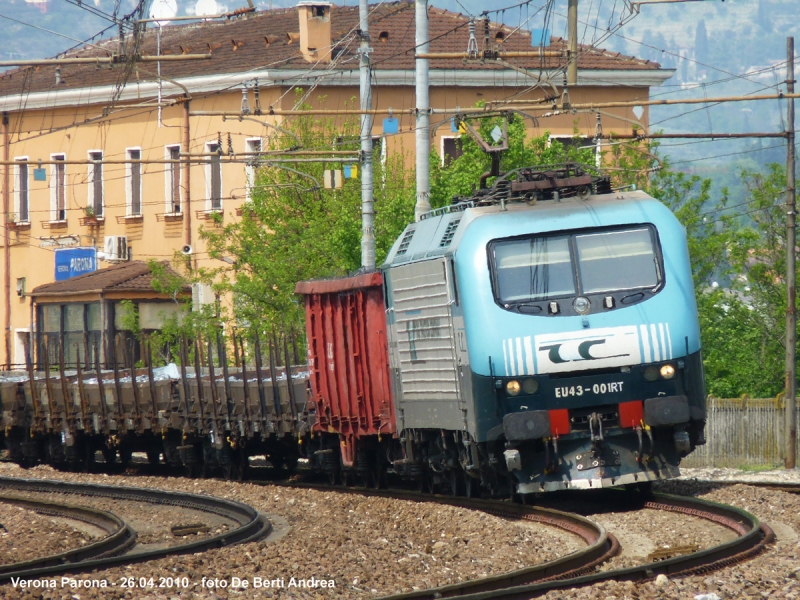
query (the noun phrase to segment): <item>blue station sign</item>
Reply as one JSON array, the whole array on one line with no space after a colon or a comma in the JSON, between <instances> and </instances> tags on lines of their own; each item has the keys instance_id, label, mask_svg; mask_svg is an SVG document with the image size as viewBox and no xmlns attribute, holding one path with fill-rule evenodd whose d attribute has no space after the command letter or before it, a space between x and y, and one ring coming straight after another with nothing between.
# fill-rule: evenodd
<instances>
[{"instance_id":1,"label":"blue station sign","mask_svg":"<svg viewBox=\"0 0 800 600\"><path fill-rule=\"evenodd\" d=\"M97 265L96 248L80 247L79 248L61 249L55 250L55 281L63 281L87 273L96 271Z\"/></svg>"}]
</instances>

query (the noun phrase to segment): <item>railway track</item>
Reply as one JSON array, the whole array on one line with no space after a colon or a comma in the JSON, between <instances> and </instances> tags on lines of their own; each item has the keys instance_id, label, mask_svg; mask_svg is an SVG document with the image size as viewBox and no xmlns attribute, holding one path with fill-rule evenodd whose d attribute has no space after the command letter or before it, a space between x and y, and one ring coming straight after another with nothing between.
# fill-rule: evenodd
<instances>
[{"instance_id":1,"label":"railway track","mask_svg":"<svg viewBox=\"0 0 800 600\"><path fill-rule=\"evenodd\" d=\"M620 547L616 539L600 525L581 515L543 506L525 506L502 501L433 496L409 491L350 488L299 482L253 481L257 484L311 489L392 498L415 502L433 502L478 511L509 519L542 523L579 536L587 544L584 548L554 560L502 574L419 591L384 596L383 600L417 600L447 598L474 600L532 598L551 590L585 586L604 581L639 581L653 578L660 574L676 577L708 572L754 557L774 539L771 530L750 513L734 507L682 496L633 494L620 490L605 490L603 494L594 496L591 505L584 504L584 509L596 511L599 503L610 506L668 511L699 517L726 527L737 534L735 539L695 553L627 568L600 572L597 567L619 553ZM0 489L33 492L87 494L125 500L176 505L233 518L242 526L223 535L181 546L145 552L92 558L73 564L31 566L12 574L0 568L0 583L8 582L11 576L28 578L101 569L133 562L141 562L174 554L194 553L218 546L250 541L264 535L269 522L258 524L261 516L251 507L211 497L137 488L126 488L0 477ZM777 486L794 492L800 494L800 486Z\"/></svg>"},{"instance_id":2,"label":"railway track","mask_svg":"<svg viewBox=\"0 0 800 600\"><path fill-rule=\"evenodd\" d=\"M381 600L434 600L444 598L457 598L463 600L526 600L552 590L579 587L610 580L623 581L639 581L654 578L661 574L673 577L709 572L754 557L775 539L771 529L752 514L735 507L697 499L663 494L654 494L640 501L640 508L669 511L699 517L725 526L738 534L735 539L708 549L689 554L627 568L594 573L597 563L588 563L571 570L548 575L548 564L508 573L491 578L468 581L455 585L381 597ZM609 495L623 505L630 502L630 495L624 491L609 490ZM559 562L584 553L585 549L553 562ZM609 558L615 554L610 552L602 560ZM528 579L525 583L519 583L522 578ZM539 579L531 579L539 575Z\"/></svg>"},{"instance_id":3,"label":"railway track","mask_svg":"<svg viewBox=\"0 0 800 600\"><path fill-rule=\"evenodd\" d=\"M76 561L69 562L69 555L78 558L73 552L34 560L0 569L0 585L13 579L33 579L48 576L79 573L177 555L201 552L214 548L255 541L268 535L272 529L271 522L254 508L239 502L208 496L141 488L127 488L81 483L0 477L0 490L13 490L17 492L82 495L153 504L177 506L221 516L237 523L238 527L215 536L181 545L139 551L129 543L120 543L116 549L107 548L93 557L90 553ZM68 506L28 499L16 495L11 497L15 503L28 502L29 509L39 504L40 510L66 511ZM93 518L99 521L104 511L70 506L73 510L71 518ZM116 523L123 526L121 536L127 535L135 541L136 533L119 518L109 513L105 513L108 517L105 522L106 526Z\"/></svg>"},{"instance_id":4,"label":"railway track","mask_svg":"<svg viewBox=\"0 0 800 600\"><path fill-rule=\"evenodd\" d=\"M385 596L378 600L438 600L444 598L456 598L464 600L521 600L531 598L551 590L585 586L604 581L639 581L654 578L661 574L673 577L709 572L754 557L775 539L773 532L754 515L736 507L688 497L660 494L635 494L622 490L603 490L592 499L608 506L658 510L695 516L726 527L738 535L735 539L705 550L623 569L596 572L596 567L615 556L621 550L618 541L600 525L577 514L540 506L525 506L502 501L469 499L427 495L417 492L380 491L360 488L346 488L317 484L258 481L250 483L319 489L376 496L384 496L419 502L436 502L481 511L504 518L533 521L549 525L580 536L588 544L585 548L555 560L490 577L471 580L445 586ZM583 506L596 511L598 505Z\"/></svg>"},{"instance_id":5,"label":"railway track","mask_svg":"<svg viewBox=\"0 0 800 600\"><path fill-rule=\"evenodd\" d=\"M43 515L58 517L91 525L105 533L100 539L84 546L70 549L63 552L30 560L0 565L0 578L8 573L13 574L36 569L74 564L83 561L122 554L132 548L136 542L137 534L125 521L113 513L88 507L33 499L13 494L0 494L0 502L15 505Z\"/></svg>"}]
</instances>

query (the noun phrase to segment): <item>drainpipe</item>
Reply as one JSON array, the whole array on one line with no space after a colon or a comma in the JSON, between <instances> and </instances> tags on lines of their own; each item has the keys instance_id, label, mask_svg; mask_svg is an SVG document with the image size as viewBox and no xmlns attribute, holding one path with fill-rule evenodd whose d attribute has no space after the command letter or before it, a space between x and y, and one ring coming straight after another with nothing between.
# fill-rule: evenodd
<instances>
[{"instance_id":1,"label":"drainpipe","mask_svg":"<svg viewBox=\"0 0 800 600\"><path fill-rule=\"evenodd\" d=\"M193 248L192 241L191 207L190 176L190 167L191 163L189 159L191 138L190 133L190 97L187 95L183 104L183 144L186 155L186 160L183 170L183 185L185 196L184 208L185 232L185 244ZM196 268L196 253L193 251L190 259Z\"/></svg>"},{"instance_id":2,"label":"drainpipe","mask_svg":"<svg viewBox=\"0 0 800 600\"><path fill-rule=\"evenodd\" d=\"M35 308L34 304L35 300L32 296L30 299L30 324L29 343L28 350L30 354L31 363L35 369L36 364L38 343L36 323L35 322Z\"/></svg>"},{"instance_id":3,"label":"drainpipe","mask_svg":"<svg viewBox=\"0 0 800 600\"><path fill-rule=\"evenodd\" d=\"M10 159L9 134L9 118L8 113L4 111L2 119L2 130L3 158L6 162L3 175L4 247L4 307L5 353L5 363L10 370L11 362L11 299L10 252L9 220L10 202L9 188L10 184L10 172L11 166L7 163Z\"/></svg>"}]
</instances>

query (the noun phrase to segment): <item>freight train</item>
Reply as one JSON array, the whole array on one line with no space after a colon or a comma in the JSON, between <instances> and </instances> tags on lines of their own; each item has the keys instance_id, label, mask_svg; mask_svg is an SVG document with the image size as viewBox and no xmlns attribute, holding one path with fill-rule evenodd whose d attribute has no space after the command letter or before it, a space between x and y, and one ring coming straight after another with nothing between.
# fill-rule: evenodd
<instances>
[{"instance_id":1,"label":"freight train","mask_svg":"<svg viewBox=\"0 0 800 600\"><path fill-rule=\"evenodd\" d=\"M608 179L577 163L519 170L497 177L495 183L411 223L396 241L380 270L342 278L300 282L295 291L305 298L307 365L281 369L271 361L268 376L261 372L260 351L252 367L243 362L230 373L197 364L174 379L155 380L152 370L120 383L119 376L60 373L58 386L41 372L1 386L7 446L18 463L59 462L104 449L112 462L137 450L196 472L220 467L231 477L244 477L249 456L264 454L275 467L291 469L300 457L335 482L382 486L388 475L413 482L422 489L452 494L505 496L651 482L676 476L681 458L704 442L705 396L699 330L685 231L667 207L641 191L613 191Z\"/></svg>"}]
</instances>

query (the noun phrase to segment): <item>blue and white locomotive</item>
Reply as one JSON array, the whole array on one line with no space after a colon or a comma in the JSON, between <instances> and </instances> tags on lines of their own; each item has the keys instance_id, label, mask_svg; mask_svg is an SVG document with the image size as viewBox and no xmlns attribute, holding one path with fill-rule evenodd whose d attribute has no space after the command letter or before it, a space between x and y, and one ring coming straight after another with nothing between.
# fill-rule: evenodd
<instances>
[{"instance_id":1,"label":"blue and white locomotive","mask_svg":"<svg viewBox=\"0 0 800 600\"><path fill-rule=\"evenodd\" d=\"M705 396L698 321L686 237L683 227L668 208L642 191L612 191L607 179L592 176L577 164L557 168L520 170L502 177L493 188L430 213L403 231L382 267L399 442L389 458L395 471L409 478L429 476L433 489L508 491L522 494L643 483L677 476L680 459L704 442Z\"/></svg>"}]
</instances>

